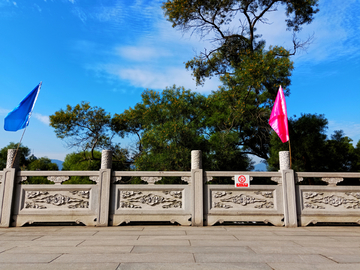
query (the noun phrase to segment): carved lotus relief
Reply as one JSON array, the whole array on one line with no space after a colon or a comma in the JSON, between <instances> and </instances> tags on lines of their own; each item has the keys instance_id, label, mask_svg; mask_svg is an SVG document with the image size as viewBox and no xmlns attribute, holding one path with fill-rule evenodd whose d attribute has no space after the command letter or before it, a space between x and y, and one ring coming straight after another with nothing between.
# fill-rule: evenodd
<instances>
[{"instance_id":1,"label":"carved lotus relief","mask_svg":"<svg viewBox=\"0 0 360 270\"><path fill-rule=\"evenodd\" d=\"M75 191L26 191L26 198L24 204L24 208L31 209L29 208L42 209L66 208L68 209L85 208L89 208L89 202L90 192L87 190L82 191L77 190Z\"/></svg>"},{"instance_id":2,"label":"carved lotus relief","mask_svg":"<svg viewBox=\"0 0 360 270\"><path fill-rule=\"evenodd\" d=\"M303 204L304 208L313 209L333 209L337 208L354 209L360 209L360 192L348 192L332 194L328 192L327 193L323 192L303 192Z\"/></svg>"},{"instance_id":3,"label":"carved lotus relief","mask_svg":"<svg viewBox=\"0 0 360 270\"><path fill-rule=\"evenodd\" d=\"M212 194L212 208L222 208L226 209L235 208L233 209L246 207L249 208L261 209L274 208L274 200L273 191L253 191L245 192L235 191L231 192L225 191L213 191Z\"/></svg>"},{"instance_id":4,"label":"carved lotus relief","mask_svg":"<svg viewBox=\"0 0 360 270\"><path fill-rule=\"evenodd\" d=\"M120 191L120 208L149 209L161 209L178 208L182 208L182 191L149 191L145 192L137 191Z\"/></svg>"}]
</instances>

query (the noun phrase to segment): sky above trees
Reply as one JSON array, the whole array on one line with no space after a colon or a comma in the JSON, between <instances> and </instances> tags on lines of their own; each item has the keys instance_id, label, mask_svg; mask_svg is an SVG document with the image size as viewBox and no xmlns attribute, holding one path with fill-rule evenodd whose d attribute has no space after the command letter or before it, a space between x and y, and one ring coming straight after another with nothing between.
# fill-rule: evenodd
<instances>
[{"instance_id":1,"label":"sky above trees","mask_svg":"<svg viewBox=\"0 0 360 270\"><path fill-rule=\"evenodd\" d=\"M210 94L212 90L217 90L220 82L216 77L206 81L204 86L197 86L184 64L202 50L211 46L208 39L200 41L198 35L183 34L171 27L171 23L166 21L161 6L163 1L97 0L50 0L18 1L0 0L0 35L2 39L0 43L0 126L0 148L20 140L21 132L7 132L2 129L4 117L42 80L43 85L31 120L23 141L36 156L46 156L52 159L64 159L65 155L71 152L61 140L56 137L53 128L49 127L48 116L68 105L74 106L84 101L93 106L99 106L112 114L121 113L141 100L141 93L147 88L160 91L174 84L205 94ZM360 40L358 18L360 7L359 1L351 0L339 4L338 0L320 0L319 7L320 11L310 25L304 26L300 36L306 39L310 35L314 34L314 39L306 51L300 51L292 58L295 67L290 88L292 94L287 98L288 116L312 113L324 114L329 122L329 135L335 130L343 129L346 136L357 142L360 138L360 111L359 107L360 93L360 78L358 74L360 67ZM259 32L263 33L268 45L278 45L291 48L291 32L286 32L283 12L270 14L267 18L269 23L258 27ZM123 146L131 142L126 140L121 142Z\"/></svg>"}]
</instances>

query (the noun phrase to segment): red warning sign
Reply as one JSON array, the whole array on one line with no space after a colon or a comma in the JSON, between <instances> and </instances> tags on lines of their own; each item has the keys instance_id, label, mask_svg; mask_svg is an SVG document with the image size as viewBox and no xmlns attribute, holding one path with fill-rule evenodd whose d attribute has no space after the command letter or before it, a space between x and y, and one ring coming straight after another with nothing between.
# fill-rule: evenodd
<instances>
[{"instance_id":1,"label":"red warning sign","mask_svg":"<svg viewBox=\"0 0 360 270\"><path fill-rule=\"evenodd\" d=\"M235 187L246 187L246 188L250 186L249 175L235 175Z\"/></svg>"}]
</instances>

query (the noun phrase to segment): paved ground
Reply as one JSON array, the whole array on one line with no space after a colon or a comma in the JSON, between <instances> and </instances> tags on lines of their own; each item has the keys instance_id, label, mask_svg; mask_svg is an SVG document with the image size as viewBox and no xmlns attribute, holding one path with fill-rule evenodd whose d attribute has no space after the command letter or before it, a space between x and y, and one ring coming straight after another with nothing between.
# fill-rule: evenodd
<instances>
[{"instance_id":1,"label":"paved ground","mask_svg":"<svg viewBox=\"0 0 360 270\"><path fill-rule=\"evenodd\" d=\"M7 228L0 229L0 269L130 269L159 270L196 269L337 269L360 269L360 227L311 227L291 229L287 228L254 226L224 226L208 227L156 226L90 227L61 226L57 227L42 227Z\"/></svg>"}]
</instances>

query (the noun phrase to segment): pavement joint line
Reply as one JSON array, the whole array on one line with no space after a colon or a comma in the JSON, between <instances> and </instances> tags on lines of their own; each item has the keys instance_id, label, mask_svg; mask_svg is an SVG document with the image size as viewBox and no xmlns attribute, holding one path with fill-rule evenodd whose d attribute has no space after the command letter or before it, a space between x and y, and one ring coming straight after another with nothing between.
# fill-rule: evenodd
<instances>
[{"instance_id":1,"label":"pavement joint line","mask_svg":"<svg viewBox=\"0 0 360 270\"><path fill-rule=\"evenodd\" d=\"M141 235L139 235L136 240L139 240L140 236Z\"/></svg>"},{"instance_id":2,"label":"pavement joint line","mask_svg":"<svg viewBox=\"0 0 360 270\"><path fill-rule=\"evenodd\" d=\"M135 245L133 245L131 251L128 253L132 253L135 247Z\"/></svg>"},{"instance_id":3,"label":"pavement joint line","mask_svg":"<svg viewBox=\"0 0 360 270\"><path fill-rule=\"evenodd\" d=\"M193 252L192 254L194 261L195 264L196 262L195 254Z\"/></svg>"},{"instance_id":4,"label":"pavement joint line","mask_svg":"<svg viewBox=\"0 0 360 270\"><path fill-rule=\"evenodd\" d=\"M264 264L268 265L272 270L276 270L276 269L272 267L267 263Z\"/></svg>"},{"instance_id":5,"label":"pavement joint line","mask_svg":"<svg viewBox=\"0 0 360 270\"><path fill-rule=\"evenodd\" d=\"M40 238L44 237L44 235L42 235L38 237L33 239L34 240L30 240L33 241L38 240Z\"/></svg>"},{"instance_id":6,"label":"pavement joint line","mask_svg":"<svg viewBox=\"0 0 360 270\"><path fill-rule=\"evenodd\" d=\"M328 259L338 264L341 264L330 257L328 257L325 255L319 253L318 255L319 255L326 258L327 259Z\"/></svg>"},{"instance_id":7,"label":"pavement joint line","mask_svg":"<svg viewBox=\"0 0 360 270\"><path fill-rule=\"evenodd\" d=\"M87 240L83 240L83 241L76 245L75 247L77 247L86 241Z\"/></svg>"},{"instance_id":8,"label":"pavement joint line","mask_svg":"<svg viewBox=\"0 0 360 270\"><path fill-rule=\"evenodd\" d=\"M98 231L97 231L91 236L94 236L100 232Z\"/></svg>"},{"instance_id":9,"label":"pavement joint line","mask_svg":"<svg viewBox=\"0 0 360 270\"><path fill-rule=\"evenodd\" d=\"M51 263L66 253L63 253L61 254L55 258L53 259L49 262L48 261L49 265Z\"/></svg>"}]
</instances>

